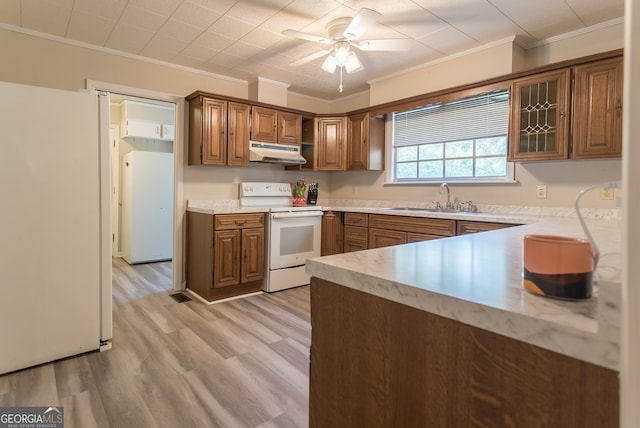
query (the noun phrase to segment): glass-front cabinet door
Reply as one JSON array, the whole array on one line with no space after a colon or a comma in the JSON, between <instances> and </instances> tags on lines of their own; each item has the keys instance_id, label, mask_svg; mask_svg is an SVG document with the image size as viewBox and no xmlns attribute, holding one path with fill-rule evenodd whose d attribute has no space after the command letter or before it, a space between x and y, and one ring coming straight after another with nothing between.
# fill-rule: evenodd
<instances>
[{"instance_id":1,"label":"glass-front cabinet door","mask_svg":"<svg viewBox=\"0 0 640 428\"><path fill-rule=\"evenodd\" d=\"M512 87L512 99L509 150L510 160L515 161L562 159L568 159L570 118L570 88L571 70L567 69L535 75L531 77L515 80Z\"/></svg>"}]
</instances>

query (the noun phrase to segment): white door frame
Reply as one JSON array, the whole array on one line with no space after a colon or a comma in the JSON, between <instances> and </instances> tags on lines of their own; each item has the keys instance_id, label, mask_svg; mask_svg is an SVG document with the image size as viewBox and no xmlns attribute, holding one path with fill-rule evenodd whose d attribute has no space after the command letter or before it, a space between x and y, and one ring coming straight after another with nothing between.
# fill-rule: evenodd
<instances>
[{"instance_id":1,"label":"white door frame","mask_svg":"<svg viewBox=\"0 0 640 428\"><path fill-rule=\"evenodd\" d=\"M144 98L173 103L175 108L174 164L173 219L173 246L172 257L173 261L172 278L172 287L174 291L184 290L184 222L185 212L183 200L183 168L184 150L185 120L186 103L184 97L180 96L110 83L91 80L86 80L87 89L134 97ZM102 208L101 219L111 227L111 204ZM112 254L112 240L108 239L103 245L110 247L102 249L103 253ZM101 168L110 171L111 166L108 160L101 162ZM102 195L102 200L111 200L111 195ZM109 148L103 148L103 152L109 153ZM110 140L106 137L105 144L110 144Z\"/></svg>"}]
</instances>

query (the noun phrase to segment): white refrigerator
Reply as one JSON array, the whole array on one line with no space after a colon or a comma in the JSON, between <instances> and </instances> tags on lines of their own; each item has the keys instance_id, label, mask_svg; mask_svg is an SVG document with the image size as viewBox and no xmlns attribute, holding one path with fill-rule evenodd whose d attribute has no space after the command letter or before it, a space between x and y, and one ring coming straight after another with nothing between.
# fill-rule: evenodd
<instances>
[{"instance_id":1,"label":"white refrigerator","mask_svg":"<svg viewBox=\"0 0 640 428\"><path fill-rule=\"evenodd\" d=\"M92 350L109 348L111 336L111 279L109 197L108 96L94 93L65 91L0 82L0 308L0 374L13 371Z\"/></svg>"},{"instance_id":2,"label":"white refrigerator","mask_svg":"<svg viewBox=\"0 0 640 428\"><path fill-rule=\"evenodd\" d=\"M123 178L122 227L122 253L124 259L131 264L167 260L172 259L173 225L173 153L141 151L132 151L123 156Z\"/></svg>"}]
</instances>

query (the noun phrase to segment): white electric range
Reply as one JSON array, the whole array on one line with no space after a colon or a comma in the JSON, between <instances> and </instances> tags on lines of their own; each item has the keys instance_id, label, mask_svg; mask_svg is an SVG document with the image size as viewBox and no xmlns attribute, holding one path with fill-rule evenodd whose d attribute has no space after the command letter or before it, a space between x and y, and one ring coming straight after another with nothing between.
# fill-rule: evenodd
<instances>
[{"instance_id":1,"label":"white electric range","mask_svg":"<svg viewBox=\"0 0 640 428\"><path fill-rule=\"evenodd\" d=\"M290 183L254 182L240 183L239 198L241 207L269 207L269 213L267 214L265 247L267 272L263 287L263 291L272 292L308 284L310 276L305 273L305 265L307 258L321 256L321 230L322 208L316 205L293 206L292 188Z\"/></svg>"}]
</instances>

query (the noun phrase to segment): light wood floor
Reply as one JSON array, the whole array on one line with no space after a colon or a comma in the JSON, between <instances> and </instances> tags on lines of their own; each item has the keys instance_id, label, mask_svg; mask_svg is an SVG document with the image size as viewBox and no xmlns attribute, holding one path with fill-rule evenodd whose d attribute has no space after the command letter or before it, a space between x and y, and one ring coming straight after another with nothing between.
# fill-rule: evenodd
<instances>
[{"instance_id":1,"label":"light wood floor","mask_svg":"<svg viewBox=\"0 0 640 428\"><path fill-rule=\"evenodd\" d=\"M0 406L64 406L66 428L109 427L116 428L137 427L304 427L308 425L308 380L310 334L308 286L270 294L263 294L211 305L195 301L180 303L169 297L171 285L171 262L131 266L115 258L113 274L113 348L105 352L94 352L0 376Z\"/></svg>"}]
</instances>

